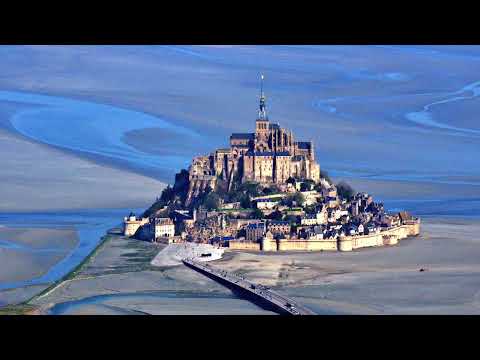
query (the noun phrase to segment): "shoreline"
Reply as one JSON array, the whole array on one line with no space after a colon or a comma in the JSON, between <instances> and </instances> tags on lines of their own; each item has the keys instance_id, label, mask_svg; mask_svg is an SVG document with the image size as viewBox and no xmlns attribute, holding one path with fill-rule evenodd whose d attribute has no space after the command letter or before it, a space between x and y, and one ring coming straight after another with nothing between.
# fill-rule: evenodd
<instances>
[{"instance_id":1,"label":"shoreline","mask_svg":"<svg viewBox=\"0 0 480 360\"><path fill-rule=\"evenodd\" d=\"M432 222L430 218L426 223L430 226L418 237L410 237L395 246L356 250L350 253L306 252L263 253L239 251L226 251L222 258L212 262L217 267L243 274L247 279L273 288L291 297L320 314L349 314L353 313L372 314L395 313L418 313L421 308L381 303L381 298L388 296L388 291L380 290L392 281L404 281L401 286L415 285L423 278L427 279L432 276L460 276L469 272L471 265L467 264L459 266L454 263L418 265L408 254L417 252L416 248L446 245L450 243L436 238L448 238L448 234L442 236L445 226L454 234L456 225L462 227L466 225L447 222L443 218ZM116 236L106 233L95 249L85 260L58 282L21 304L0 309L0 313L45 314L59 302L47 302L43 304L31 304L32 301L42 299L72 280L82 280L76 277ZM81 295L62 301L69 304L81 303L105 294L105 298L115 299L116 290L111 297L105 292L92 293L87 296ZM377 288L380 300L369 302L363 286L365 281ZM145 290L135 290L121 287L126 292L117 299L142 298ZM155 251L157 255L163 249L131 239L130 244L137 244ZM429 312L449 313L449 309L440 304L425 311ZM462 313L461 304L453 304L450 311ZM360 297L358 302L348 302L357 291ZM166 266L169 271L182 271L179 266ZM191 291L187 287L181 286L173 292ZM425 273L418 272L419 265L427 268ZM430 285L434 294L438 291L434 282ZM475 221L471 226L480 227L480 221ZM329 295L331 290L339 294L333 297ZM161 287L154 291L170 291ZM345 291L353 295L340 295ZM91 276L86 273L85 282ZM100 276L93 274L92 280ZM117 311L128 311L118 307ZM157 271L165 271L162 267ZM194 284L189 279L188 284Z\"/></svg>"},{"instance_id":2,"label":"shoreline","mask_svg":"<svg viewBox=\"0 0 480 360\"><path fill-rule=\"evenodd\" d=\"M176 170L170 169L147 169L131 164L126 160L84 150L75 149L43 141L34 137L26 135L12 124L11 127L3 126L4 130L27 141L88 161L113 169L147 177L155 181L159 181L165 186L172 181L172 177ZM182 122L180 125L166 116L153 111L148 112L131 105L123 105L122 100L116 101L100 101L92 95L64 94L53 91L39 91L31 92L24 90L13 89L6 92L9 92L34 96L58 98L68 101L83 103L115 108L129 112L143 114L159 119L168 124L165 130L169 131L170 127L179 127L189 132L198 132L198 127L193 126L191 121ZM408 187L423 186L428 185L438 188L437 191L444 187L450 187L454 189L460 186L466 189L478 188L480 184L472 185L468 183L447 183L433 179L408 179L408 175L390 178L384 178L380 175L361 173L346 175L341 172L334 178L338 180L347 179L355 183L362 183L368 187L369 183L375 182L388 188L388 184L403 184ZM150 128L138 127L124 132L119 141L126 146L130 146L130 141L124 137L131 132L143 131ZM171 156L168 152L164 154L158 154L146 151L149 157L166 157ZM11 119L23 111L21 110L8 117L11 124ZM403 200L405 196L400 196L392 201ZM365 191L371 192L379 198L378 194L366 188ZM157 127L153 128L162 130L165 128ZM480 194L480 188L475 190ZM332 163L331 168L336 168ZM345 167L342 163L339 167ZM424 199L428 202L432 199ZM332 170L332 174L336 172Z\"/></svg>"},{"instance_id":3,"label":"shoreline","mask_svg":"<svg viewBox=\"0 0 480 360\"><path fill-rule=\"evenodd\" d=\"M141 160L138 149L129 145L124 139L129 132L152 128L173 132L178 135L199 136L192 128L179 125L163 116L124 106L112 105L94 101L90 98L81 100L68 96L44 94L33 92L14 90L12 91L0 91L0 107L2 101L12 102L11 98L27 99L12 101L21 103L25 108L18 109L8 116L7 125L3 126L4 130L23 139L79 158L122 171L132 172L138 175L145 176L157 181L159 180L166 185L173 169L161 168L162 164L169 163L168 154L154 154L147 152L142 154L150 159L149 163L160 160L158 168L141 166ZM131 119L137 117L137 127L133 126L131 121L119 121L122 133L99 131L100 135L108 135L108 137L100 137L95 140L106 142L93 145L86 143L62 143L62 136L58 137L55 131L48 134L42 135L36 131L36 123L32 125L29 119L34 117L40 121L45 113L51 112L54 116L58 110L65 112L62 117L71 117L72 126L79 126L82 131L89 129L90 121L98 118L104 120L99 123L108 127L107 116L99 117L102 113L116 113L117 117ZM74 122L78 119L74 115L82 111L91 114L91 119L87 117L88 121ZM56 116L48 122L56 130L55 126ZM138 157L137 161L132 161L134 156Z\"/></svg>"},{"instance_id":4,"label":"shoreline","mask_svg":"<svg viewBox=\"0 0 480 360\"><path fill-rule=\"evenodd\" d=\"M106 241L98 249L95 256L90 256L90 261L86 261L83 267L63 282L32 300L27 305L36 305L41 314L124 314L131 313L166 314L223 314L260 314L269 313L250 302L236 296L228 289L182 265L156 267L150 264L153 259L165 246L128 238L118 235L111 235L111 241Z\"/></svg>"},{"instance_id":5,"label":"shoreline","mask_svg":"<svg viewBox=\"0 0 480 360\"><path fill-rule=\"evenodd\" d=\"M98 244L86 258L63 277L59 280L53 283L41 292L18 304L12 305L7 305L4 307L0 307L0 316L5 312L8 313L4 315L46 315L48 308L41 306L31 305L30 303L45 296L54 291L65 283L74 279L77 274L98 252L108 241L112 239L112 234L108 234L115 228L112 228L105 233ZM11 314L8 312L14 312Z\"/></svg>"}]
</instances>

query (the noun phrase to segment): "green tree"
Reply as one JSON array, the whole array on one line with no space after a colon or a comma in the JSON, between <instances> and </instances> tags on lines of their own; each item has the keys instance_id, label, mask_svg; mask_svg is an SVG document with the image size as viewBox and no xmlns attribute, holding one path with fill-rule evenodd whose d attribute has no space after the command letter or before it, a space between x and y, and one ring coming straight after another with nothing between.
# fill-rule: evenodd
<instances>
[{"instance_id":1,"label":"green tree","mask_svg":"<svg viewBox=\"0 0 480 360\"><path fill-rule=\"evenodd\" d=\"M289 222L291 224L289 225L293 225L296 224L299 220L297 216L293 215L288 215L285 217L285 221Z\"/></svg>"},{"instance_id":2,"label":"green tree","mask_svg":"<svg viewBox=\"0 0 480 360\"><path fill-rule=\"evenodd\" d=\"M299 206L303 207L305 200L304 196L300 192L296 192L293 196L293 198L292 200Z\"/></svg>"},{"instance_id":3,"label":"green tree","mask_svg":"<svg viewBox=\"0 0 480 360\"><path fill-rule=\"evenodd\" d=\"M265 217L272 220L282 220L283 216L282 212L278 211L280 210L275 210L275 211L269 215Z\"/></svg>"},{"instance_id":4,"label":"green tree","mask_svg":"<svg viewBox=\"0 0 480 360\"><path fill-rule=\"evenodd\" d=\"M161 200L166 203L168 203L174 200L175 198L175 191L169 184L162 192L161 196Z\"/></svg>"},{"instance_id":5,"label":"green tree","mask_svg":"<svg viewBox=\"0 0 480 360\"><path fill-rule=\"evenodd\" d=\"M315 182L314 181L310 179L305 179L307 180L303 181L300 187L300 191L310 191L311 189L315 184Z\"/></svg>"},{"instance_id":6,"label":"green tree","mask_svg":"<svg viewBox=\"0 0 480 360\"><path fill-rule=\"evenodd\" d=\"M356 193L354 189L347 183L343 181L340 181L336 186L338 195L340 198L348 200L352 198L355 194Z\"/></svg>"},{"instance_id":7,"label":"green tree","mask_svg":"<svg viewBox=\"0 0 480 360\"><path fill-rule=\"evenodd\" d=\"M323 178L324 179L331 184L333 183L327 171L321 169L320 172L320 178Z\"/></svg>"},{"instance_id":8,"label":"green tree","mask_svg":"<svg viewBox=\"0 0 480 360\"><path fill-rule=\"evenodd\" d=\"M287 206L291 207L292 205L293 197L294 196L291 195L287 196L283 198L282 199L280 203L281 203L281 205Z\"/></svg>"},{"instance_id":9,"label":"green tree","mask_svg":"<svg viewBox=\"0 0 480 360\"><path fill-rule=\"evenodd\" d=\"M165 188L164 188L159 199L158 197L155 202L146 210L145 211L142 216L144 217L148 217L156 212L165 206L169 205L171 203L175 200L175 192L173 188L169 185Z\"/></svg>"},{"instance_id":10,"label":"green tree","mask_svg":"<svg viewBox=\"0 0 480 360\"><path fill-rule=\"evenodd\" d=\"M308 214L312 214L316 213L316 209L315 205L304 206L304 211Z\"/></svg>"},{"instance_id":11,"label":"green tree","mask_svg":"<svg viewBox=\"0 0 480 360\"><path fill-rule=\"evenodd\" d=\"M266 195L277 193L281 192L277 185L272 185L267 187L266 187L262 189L262 193Z\"/></svg>"},{"instance_id":12,"label":"green tree","mask_svg":"<svg viewBox=\"0 0 480 360\"><path fill-rule=\"evenodd\" d=\"M211 193L208 193L203 202L203 205L209 210L214 210L218 208L220 203L220 198L218 194L214 192L209 192Z\"/></svg>"},{"instance_id":13,"label":"green tree","mask_svg":"<svg viewBox=\"0 0 480 360\"><path fill-rule=\"evenodd\" d=\"M239 202L240 200L240 206L245 209L248 209L252 207L251 201L249 196L245 194L241 194L240 197Z\"/></svg>"},{"instance_id":14,"label":"green tree","mask_svg":"<svg viewBox=\"0 0 480 360\"><path fill-rule=\"evenodd\" d=\"M240 186L240 191L244 192L245 193L249 196L252 197L256 197L260 195L260 186L258 183L252 182L246 182Z\"/></svg>"},{"instance_id":15,"label":"green tree","mask_svg":"<svg viewBox=\"0 0 480 360\"><path fill-rule=\"evenodd\" d=\"M289 183L293 185L295 185L296 181L295 178L291 177L289 177L286 181L287 184L289 184Z\"/></svg>"},{"instance_id":16,"label":"green tree","mask_svg":"<svg viewBox=\"0 0 480 360\"><path fill-rule=\"evenodd\" d=\"M225 181L219 178L217 178L215 193L222 199L226 202L232 202L236 200L230 200L231 194L231 193L227 191L228 187L228 183Z\"/></svg>"},{"instance_id":17,"label":"green tree","mask_svg":"<svg viewBox=\"0 0 480 360\"><path fill-rule=\"evenodd\" d=\"M255 208L253 212L251 213L250 217L254 219L262 219L264 217L263 213L260 209L256 208Z\"/></svg>"}]
</instances>

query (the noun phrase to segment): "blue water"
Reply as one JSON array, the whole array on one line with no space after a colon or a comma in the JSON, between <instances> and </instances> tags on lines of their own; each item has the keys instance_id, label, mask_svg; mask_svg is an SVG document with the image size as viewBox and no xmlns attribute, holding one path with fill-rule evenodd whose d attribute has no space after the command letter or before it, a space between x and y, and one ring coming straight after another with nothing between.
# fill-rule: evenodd
<instances>
[{"instance_id":1,"label":"blue water","mask_svg":"<svg viewBox=\"0 0 480 360\"><path fill-rule=\"evenodd\" d=\"M191 159L185 156L150 154L141 151L123 142L122 139L126 133L132 130L151 128L161 128L178 135L186 141L195 142L202 138L194 131L176 125L171 121L137 111L129 110L107 105L52 96L40 95L22 92L0 91L0 101L8 101L31 105L30 109L20 109L10 120L13 127L23 135L34 140L61 148L94 156L99 156L133 169L139 170L150 175L162 176L165 172L172 173L187 165Z\"/></svg>"},{"instance_id":2,"label":"blue water","mask_svg":"<svg viewBox=\"0 0 480 360\"><path fill-rule=\"evenodd\" d=\"M67 256L48 270L45 274L39 277L23 281L11 282L0 282L0 290L12 289L27 286L51 283L61 279L77 266L93 251L107 231L113 227L119 226L123 217L130 212L130 209L94 209L96 210L68 211L55 213L51 212L37 213L0 213L0 225L23 228L28 227L51 228L69 228L74 227L78 233L79 241L75 248L71 250ZM17 244L13 244L9 241L4 241L3 246L22 248L22 245ZM134 211L141 212L141 209L134 209Z\"/></svg>"},{"instance_id":3,"label":"blue water","mask_svg":"<svg viewBox=\"0 0 480 360\"><path fill-rule=\"evenodd\" d=\"M420 125L453 131L455 135L458 132L473 136L480 137L480 132L479 130L464 128L442 123L434 119L430 109L435 106L452 102L455 102L463 100L470 100L480 96L480 81L476 81L461 88L460 90L450 93L448 98L425 105L422 111L416 112L411 112L406 114L405 117L409 120Z\"/></svg>"},{"instance_id":4,"label":"blue water","mask_svg":"<svg viewBox=\"0 0 480 360\"><path fill-rule=\"evenodd\" d=\"M387 211L392 212L397 212L403 210L411 211L415 216L426 217L424 216L433 217L439 216L444 217L475 218L480 218L480 198L462 198L458 199L416 200L380 199L376 200L383 202Z\"/></svg>"},{"instance_id":5,"label":"blue water","mask_svg":"<svg viewBox=\"0 0 480 360\"><path fill-rule=\"evenodd\" d=\"M199 118L211 118L214 124L218 113L203 109L198 103L232 108L243 116L237 118L227 111L224 121L230 124L248 122L250 129L253 125L259 72L266 73L266 86L269 110L273 120L282 122L299 117L298 137L311 136L317 146L320 165L334 176L432 183L473 188L479 186L478 139L480 133L474 124L459 125L453 117L448 123L439 121L432 110L442 110L442 103L460 106L467 101L471 103L480 93L480 86L475 69L480 56L478 47L399 46L361 47L339 46L239 46L235 47L173 46L115 46L111 47L55 47L48 49L2 48L2 63L17 70L17 64L8 62L9 56L26 58L25 54L45 55L32 58L32 66L39 66L42 62L62 65L73 88L82 86L87 79L104 92L109 90L101 86L113 82L149 100L159 94L180 95L185 99L175 116L198 116L195 127L200 125ZM23 135L35 140L78 153L88 154L172 182L174 173L191 161L189 154L156 154L142 151L124 142L124 134L137 129L160 128L172 135L172 143L193 144L190 148L200 149L202 143L214 150L206 136L180 126L173 120L112 106L60 97L0 90L0 100L30 105L30 109L22 109L11 118L12 126ZM30 74L39 83L45 83L44 91L71 89L61 80L49 82L52 75L47 72ZM80 53L87 61L80 63L63 63L67 53L70 58ZM323 124L302 132L302 122ZM243 104L250 104L252 118L244 116ZM463 211L461 203L452 198L456 213ZM323 127L324 115L337 125ZM278 103L289 102L291 106L283 109ZM119 102L125 99L123 93L117 93ZM327 139L338 136L333 146ZM47 54L63 54L58 59ZM477 212L476 202L469 202ZM163 108L160 99L157 108Z\"/></svg>"},{"instance_id":6,"label":"blue water","mask_svg":"<svg viewBox=\"0 0 480 360\"><path fill-rule=\"evenodd\" d=\"M55 248L34 248L17 243L12 241L1 239L0 240L0 249L7 249L12 250L29 252L44 253L59 252L63 252L63 250Z\"/></svg>"}]
</instances>

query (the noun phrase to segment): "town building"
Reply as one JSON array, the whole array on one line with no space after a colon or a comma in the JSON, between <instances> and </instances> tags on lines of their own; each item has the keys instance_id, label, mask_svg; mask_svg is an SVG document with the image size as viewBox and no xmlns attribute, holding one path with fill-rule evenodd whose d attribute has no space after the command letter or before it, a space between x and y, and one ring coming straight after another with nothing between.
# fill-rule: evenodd
<instances>
[{"instance_id":1,"label":"town building","mask_svg":"<svg viewBox=\"0 0 480 360\"><path fill-rule=\"evenodd\" d=\"M169 218L155 218L155 229L154 231L155 235L155 239L157 239L163 237L171 237L175 236L175 225L173 221Z\"/></svg>"},{"instance_id":2,"label":"town building","mask_svg":"<svg viewBox=\"0 0 480 360\"><path fill-rule=\"evenodd\" d=\"M291 226L289 222L287 221L276 220L273 220L269 221L267 229L274 237L279 236L285 236L290 234L291 230Z\"/></svg>"},{"instance_id":3,"label":"town building","mask_svg":"<svg viewBox=\"0 0 480 360\"><path fill-rule=\"evenodd\" d=\"M256 242L260 240L265 234L266 230L265 225L266 224L262 222L260 223L255 223L247 225L245 229L246 233L246 240L248 241L252 241Z\"/></svg>"},{"instance_id":4,"label":"town building","mask_svg":"<svg viewBox=\"0 0 480 360\"><path fill-rule=\"evenodd\" d=\"M278 198L261 198L255 200L256 207L261 210L269 210L273 209L280 203L280 199Z\"/></svg>"}]
</instances>

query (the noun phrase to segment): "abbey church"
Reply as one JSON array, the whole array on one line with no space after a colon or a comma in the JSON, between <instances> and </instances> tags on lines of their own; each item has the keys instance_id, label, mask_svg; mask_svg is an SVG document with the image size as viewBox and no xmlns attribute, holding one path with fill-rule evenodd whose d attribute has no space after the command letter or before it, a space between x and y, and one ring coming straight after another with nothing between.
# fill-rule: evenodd
<instances>
[{"instance_id":1,"label":"abbey church","mask_svg":"<svg viewBox=\"0 0 480 360\"><path fill-rule=\"evenodd\" d=\"M263 75L259 109L254 133L235 133L230 136L230 147L217 150L209 155L195 157L189 169L189 178L192 192L197 193L208 186L215 188L216 179L220 178L231 184L234 178L243 182L252 181L264 184L273 183L279 184L284 183L290 177L313 180L318 183L320 176L320 166L315 160L315 154L313 142L309 141L296 141L292 132L282 127L277 123L270 122L267 115L266 106L266 100L263 90Z\"/></svg>"}]
</instances>

